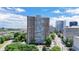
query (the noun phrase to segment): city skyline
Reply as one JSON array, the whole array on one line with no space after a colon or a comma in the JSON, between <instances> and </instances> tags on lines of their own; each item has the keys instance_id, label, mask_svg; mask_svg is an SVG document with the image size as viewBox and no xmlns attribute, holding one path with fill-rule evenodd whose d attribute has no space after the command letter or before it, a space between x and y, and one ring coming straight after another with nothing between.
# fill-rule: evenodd
<instances>
[{"instance_id":1,"label":"city skyline","mask_svg":"<svg viewBox=\"0 0 79 59\"><path fill-rule=\"evenodd\" d=\"M4 7L0 8L0 28L4 27L7 28L23 28L27 27L27 16L36 16L37 15L46 16L50 18L50 25L56 26L55 25L56 20L62 20L71 21L72 20L73 22L74 19L78 21L79 23L78 18L79 20L79 8L77 7ZM68 26L68 23L67 24Z\"/></svg>"}]
</instances>

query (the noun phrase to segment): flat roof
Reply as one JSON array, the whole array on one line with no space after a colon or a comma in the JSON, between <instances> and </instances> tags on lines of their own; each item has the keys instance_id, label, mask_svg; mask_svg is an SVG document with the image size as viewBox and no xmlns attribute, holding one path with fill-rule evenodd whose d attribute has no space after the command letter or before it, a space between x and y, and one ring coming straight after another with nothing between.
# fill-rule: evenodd
<instances>
[{"instance_id":1,"label":"flat roof","mask_svg":"<svg viewBox=\"0 0 79 59\"><path fill-rule=\"evenodd\" d=\"M67 27L63 27L66 28L79 28L79 26L65 26Z\"/></svg>"}]
</instances>

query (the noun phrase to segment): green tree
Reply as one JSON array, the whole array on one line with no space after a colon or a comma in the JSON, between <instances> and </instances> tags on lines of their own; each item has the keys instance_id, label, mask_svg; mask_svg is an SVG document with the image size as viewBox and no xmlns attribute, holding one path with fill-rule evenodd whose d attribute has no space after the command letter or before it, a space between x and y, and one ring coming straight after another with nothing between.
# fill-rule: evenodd
<instances>
[{"instance_id":1,"label":"green tree","mask_svg":"<svg viewBox=\"0 0 79 59\"><path fill-rule=\"evenodd\" d=\"M62 35L61 39L64 44L65 42L65 40L63 36Z\"/></svg>"},{"instance_id":2,"label":"green tree","mask_svg":"<svg viewBox=\"0 0 79 59\"><path fill-rule=\"evenodd\" d=\"M22 32L18 32L20 33L15 33L14 36L14 41L16 42L20 41L21 42L26 41L26 33Z\"/></svg>"},{"instance_id":3,"label":"green tree","mask_svg":"<svg viewBox=\"0 0 79 59\"><path fill-rule=\"evenodd\" d=\"M19 42L19 38L21 37L18 36L14 38L14 42Z\"/></svg>"},{"instance_id":4,"label":"green tree","mask_svg":"<svg viewBox=\"0 0 79 59\"><path fill-rule=\"evenodd\" d=\"M5 40L1 35L0 40L0 44L4 43L4 39Z\"/></svg>"},{"instance_id":5,"label":"green tree","mask_svg":"<svg viewBox=\"0 0 79 59\"><path fill-rule=\"evenodd\" d=\"M51 38L54 39L55 39L55 33L51 33Z\"/></svg>"},{"instance_id":6,"label":"green tree","mask_svg":"<svg viewBox=\"0 0 79 59\"><path fill-rule=\"evenodd\" d=\"M60 47L56 45L55 47L54 45L54 47L49 50L51 51L61 51L61 48Z\"/></svg>"},{"instance_id":7,"label":"green tree","mask_svg":"<svg viewBox=\"0 0 79 59\"><path fill-rule=\"evenodd\" d=\"M10 40L10 36L8 35L4 36L3 37L5 41Z\"/></svg>"},{"instance_id":8,"label":"green tree","mask_svg":"<svg viewBox=\"0 0 79 59\"><path fill-rule=\"evenodd\" d=\"M65 45L68 47L72 47L73 45L73 39L69 38L68 37L65 41Z\"/></svg>"},{"instance_id":9,"label":"green tree","mask_svg":"<svg viewBox=\"0 0 79 59\"><path fill-rule=\"evenodd\" d=\"M50 37L47 37L45 40L45 45L49 47L51 43L51 41Z\"/></svg>"},{"instance_id":10,"label":"green tree","mask_svg":"<svg viewBox=\"0 0 79 59\"><path fill-rule=\"evenodd\" d=\"M21 41L25 41L26 39L26 33L22 32L20 35Z\"/></svg>"},{"instance_id":11,"label":"green tree","mask_svg":"<svg viewBox=\"0 0 79 59\"><path fill-rule=\"evenodd\" d=\"M14 38L18 36L19 34L20 36L20 32L16 32L15 34L14 32Z\"/></svg>"}]
</instances>

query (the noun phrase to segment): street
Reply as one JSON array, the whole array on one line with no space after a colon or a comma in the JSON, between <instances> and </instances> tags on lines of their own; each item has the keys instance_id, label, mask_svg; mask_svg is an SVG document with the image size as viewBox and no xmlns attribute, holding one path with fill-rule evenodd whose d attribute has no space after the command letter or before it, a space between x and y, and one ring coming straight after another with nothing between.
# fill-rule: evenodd
<instances>
[{"instance_id":1,"label":"street","mask_svg":"<svg viewBox=\"0 0 79 59\"><path fill-rule=\"evenodd\" d=\"M66 48L61 39L62 38L60 38L56 35L55 39L53 40L52 41L51 47L52 47L56 45L60 46L60 47L62 51L68 51L68 50L67 46Z\"/></svg>"}]
</instances>

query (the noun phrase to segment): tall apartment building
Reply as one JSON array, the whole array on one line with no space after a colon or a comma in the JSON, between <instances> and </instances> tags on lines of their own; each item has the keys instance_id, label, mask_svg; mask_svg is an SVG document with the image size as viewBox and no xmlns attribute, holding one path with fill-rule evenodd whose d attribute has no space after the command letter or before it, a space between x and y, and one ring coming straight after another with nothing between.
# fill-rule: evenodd
<instances>
[{"instance_id":1,"label":"tall apartment building","mask_svg":"<svg viewBox=\"0 0 79 59\"><path fill-rule=\"evenodd\" d=\"M44 43L44 39L48 36L49 32L49 18L48 17L34 16L27 16L27 32L28 36L27 34L28 38L28 42L30 43L33 42L34 39L36 44L37 42L39 44L40 42L40 44Z\"/></svg>"},{"instance_id":2,"label":"tall apartment building","mask_svg":"<svg viewBox=\"0 0 79 59\"><path fill-rule=\"evenodd\" d=\"M61 20L57 20L56 23L56 30L59 31L63 32L65 24L65 21Z\"/></svg>"}]
</instances>

